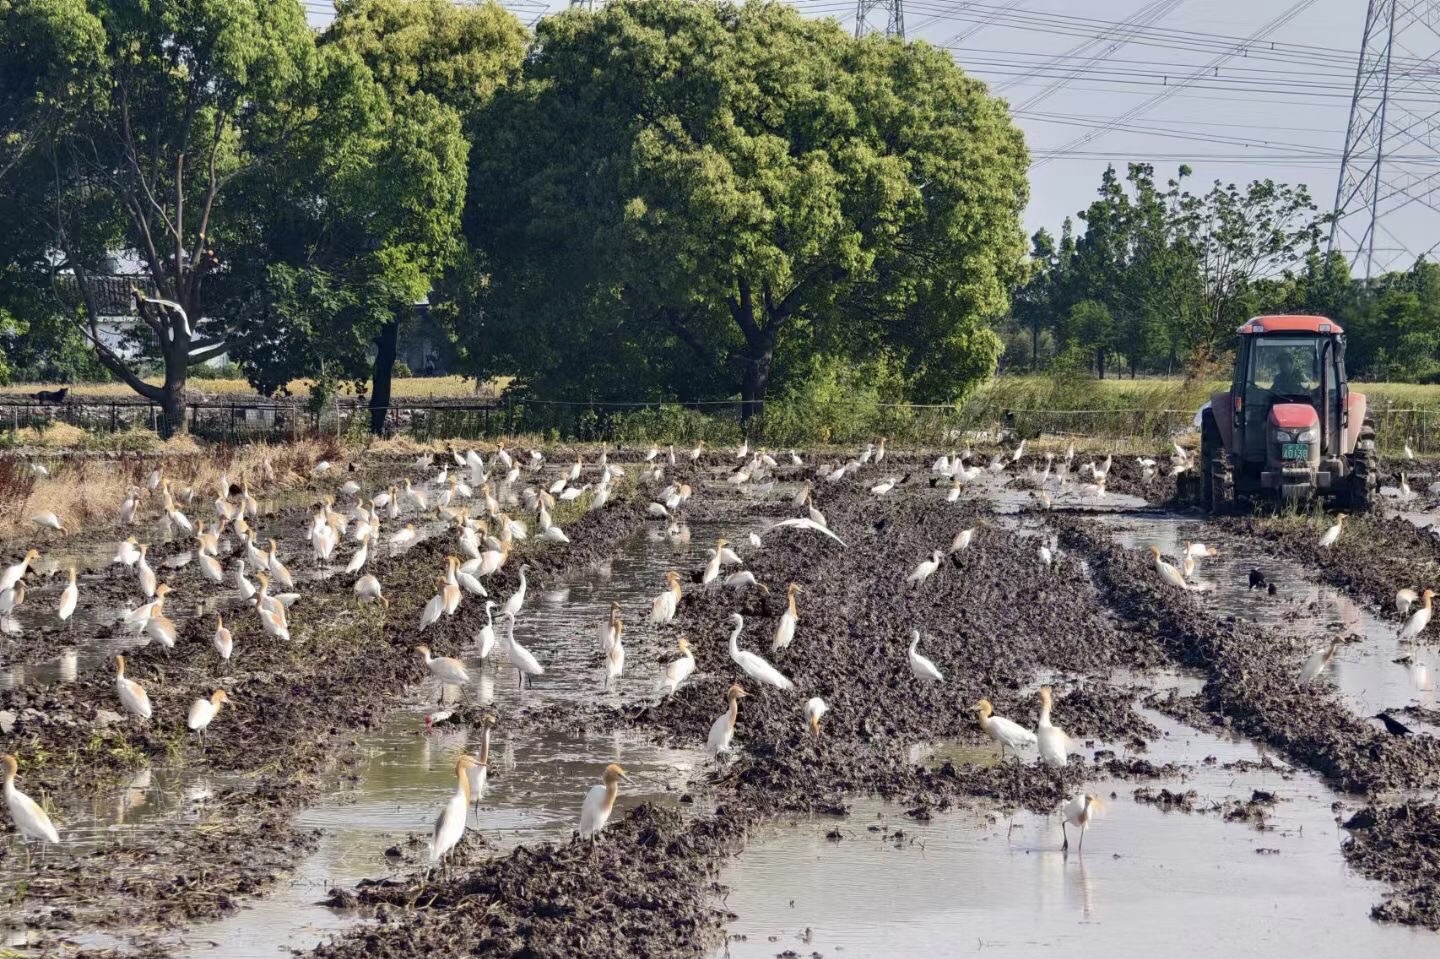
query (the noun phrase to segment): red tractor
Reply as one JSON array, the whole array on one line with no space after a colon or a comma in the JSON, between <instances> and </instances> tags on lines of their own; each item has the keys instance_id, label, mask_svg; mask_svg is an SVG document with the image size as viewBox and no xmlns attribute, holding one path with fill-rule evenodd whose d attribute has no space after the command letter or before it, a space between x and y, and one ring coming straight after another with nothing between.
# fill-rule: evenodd
<instances>
[{"instance_id":1,"label":"red tractor","mask_svg":"<svg viewBox=\"0 0 1440 959\"><path fill-rule=\"evenodd\" d=\"M1344 331L1338 323L1321 316L1285 315L1255 317L1240 327L1235 368L1230 391L1214 394L1201 416L1200 495L1206 511L1220 511L1237 498L1290 500L1324 495L1350 510L1363 511L1370 507L1378 479L1373 423L1366 417L1366 396L1349 390L1344 359Z\"/></svg>"}]
</instances>

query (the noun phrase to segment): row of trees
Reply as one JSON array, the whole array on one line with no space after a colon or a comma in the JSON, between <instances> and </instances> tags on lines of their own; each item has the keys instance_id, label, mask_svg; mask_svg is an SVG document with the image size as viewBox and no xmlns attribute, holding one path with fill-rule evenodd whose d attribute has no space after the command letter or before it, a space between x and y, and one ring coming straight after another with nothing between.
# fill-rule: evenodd
<instances>
[{"instance_id":1,"label":"row of trees","mask_svg":"<svg viewBox=\"0 0 1440 959\"><path fill-rule=\"evenodd\" d=\"M1081 236L1067 218L1057 238L1044 229L1032 236L1031 274L1015 291L1013 310L1004 325L1008 366L1037 368L1053 361L1084 364L1102 378L1117 365L1127 374L1210 370L1231 346L1236 327L1251 315L1307 311L1335 318L1347 329L1348 362L1352 375L1374 379L1433 379L1440 375L1440 265L1421 259L1409 270L1382 275L1365 285L1352 281L1345 258L1319 252L1328 219L1320 214L1305 188L1259 180L1244 187L1217 183L1201 194L1187 188L1190 169L1184 166L1162 186L1150 165L1132 164L1123 178L1112 168L1105 172L1095 201L1078 215L1085 226Z\"/></svg>"},{"instance_id":2,"label":"row of trees","mask_svg":"<svg viewBox=\"0 0 1440 959\"><path fill-rule=\"evenodd\" d=\"M1002 345L990 325L1025 274L1020 214L1027 200L1026 149L1005 108L939 49L877 38L853 39L833 21L806 20L784 4L629 0L543 19L534 36L496 3L455 5L445 0L342 0L328 29L312 31L297 0L0 0L0 338L87 343L95 361L181 422L188 369L225 351L266 394L303 375L327 382L372 380L372 404L385 406L400 328L426 298L472 375L512 374L543 395L559 399L743 398L746 415L758 414L769 391L820 358L893 363L914 398L952 399L993 371ZM100 324L108 308L96 292L117 259L139 262L165 305L143 306L133 345L163 368L162 383L146 383L129 353L107 347Z\"/></svg>"}]
</instances>

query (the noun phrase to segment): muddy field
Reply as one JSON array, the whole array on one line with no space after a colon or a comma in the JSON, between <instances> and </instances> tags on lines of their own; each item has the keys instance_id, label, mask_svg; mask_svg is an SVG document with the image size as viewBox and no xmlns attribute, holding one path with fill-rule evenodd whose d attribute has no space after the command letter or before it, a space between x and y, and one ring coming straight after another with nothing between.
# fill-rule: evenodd
<instances>
[{"instance_id":1,"label":"muddy field","mask_svg":"<svg viewBox=\"0 0 1440 959\"><path fill-rule=\"evenodd\" d=\"M1117 456L1103 486L1072 469L1064 484L1037 454L957 484L931 469L938 452L895 451L837 481L822 476L837 456L751 469L726 450L653 468L637 449L608 452L619 473L606 483L593 449L568 483L576 451L549 450L539 468L490 474L501 509L531 527L484 586L502 604L530 570L514 634L546 668L524 688L502 651L478 657L485 601L466 594L455 613L420 631L421 613L460 546L455 515L434 508L447 459L359 456L265 496L255 524L296 578L288 641L268 634L230 581L245 546L231 533L219 543L225 583L209 583L194 561L175 566L194 540L163 537L153 496L133 530L97 526L74 536L40 532L5 543L0 567L38 547L29 594L0 635L0 749L19 758L18 786L51 810L62 846L0 846L1 925L21 954L281 955L279 944L326 956L872 955L898 903L868 919L864 903L832 915L806 892L829 889L843 902L851 874L931 844L957 864L927 884L955 889L944 909L964 909L965 872L981 867L1022 898L1083 877L1083 909L1071 913L1062 896L1040 910L1037 936L1082 931L1086 951L1120 953L1149 940L1092 923L1098 880L1186 926L1186 898L1166 883L1205 887L1230 868L1252 871L1250 894L1323 937L1377 954L1412 954L1440 924L1433 676L1434 629L1401 643L1394 591L1440 583L1440 541L1426 525L1432 464L1405 465L1413 497L1351 520L1334 548L1316 546L1330 519L1304 513L1205 520L1174 507L1171 471ZM386 519L365 570L381 580L390 606L358 603L344 568L358 546L346 535L328 563L315 562L306 536L321 497L335 496L336 512L409 479L431 502ZM447 867L430 869L428 828L454 789L454 757L480 749L481 729L494 720L490 785ZM174 591L165 605L179 632L174 650L138 640L117 616L142 599L134 570L107 561L128 532L152 544L148 559ZM1041 765L1032 746L1003 759L972 708L984 697L999 715L1035 729L1043 684L1054 687L1054 719L1071 737L1064 768ZM582 798L609 761L628 767L609 827L593 842L576 837ZM1081 851L1062 854L1059 808L1079 792L1104 802ZM783 691L744 675L728 651L735 613L744 618L738 646L762 655L795 685ZM569 543L540 541L525 487L579 490L552 510ZM155 704L144 723L120 707L110 655L120 650ZM1151 563L1152 543L1172 564L1189 541L1214 546L1183 590L1164 582ZM597 634L614 600L624 621L625 672L608 683ZM744 687L730 753L711 759L705 741L733 682ZM932 952L953 939L939 906L921 909L908 948ZM189 703L221 687L232 696L201 740L184 728ZM684 636L695 653L696 672L663 698L658 679ZM439 685L414 647L464 660L471 683ZM673 568L684 591L672 623L652 625L649 608ZM1283 955L1260 918L1234 921L1237 947ZM809 514L795 499L807 480L832 534L774 523ZM709 549L723 536L742 562L702 585ZM790 583L798 585L794 642L771 651ZM912 629L945 681L918 680L907 655ZM80 602L69 624L55 616L69 565L77 565ZM1343 633L1341 650L1314 681L1300 681L1306 659ZM449 507L486 515L479 475L448 465L476 494ZM234 634L235 655L224 663L210 644L218 611ZM683 481L694 493L665 515L651 505ZM803 711L812 696L828 705L816 736ZM907 578L937 549L939 566L918 586ZM1293 886L1315 881L1312 899L1279 905ZM1400 736L1372 717L1383 710L1414 728ZM418 540L402 550L387 540L409 522ZM771 859L813 829L818 845ZM739 568L766 588L722 585ZM207 498L187 508L208 523L216 514ZM823 864L795 875L795 855ZM1251 568L1278 587L1250 588Z\"/></svg>"}]
</instances>

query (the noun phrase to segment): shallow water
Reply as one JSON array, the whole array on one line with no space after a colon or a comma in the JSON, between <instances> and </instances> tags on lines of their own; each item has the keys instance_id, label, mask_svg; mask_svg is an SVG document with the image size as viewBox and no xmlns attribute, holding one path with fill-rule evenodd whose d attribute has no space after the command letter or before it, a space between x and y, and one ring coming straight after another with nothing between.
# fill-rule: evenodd
<instances>
[{"instance_id":1,"label":"shallow water","mask_svg":"<svg viewBox=\"0 0 1440 959\"><path fill-rule=\"evenodd\" d=\"M1032 955L1035 948L1064 948L1067 956L1135 956L1139 943L1154 955L1207 957L1230 950L1245 956L1337 955L1411 956L1431 945L1431 934L1368 921L1368 910L1383 888L1356 875L1344 864L1332 794L1312 775L1286 769L1226 770L1225 763L1264 758L1253 744L1210 736L1143 709L1162 732L1147 755L1153 761L1190 763L1181 778L1150 783L1098 781L1083 787L1107 801L1080 850L1073 828L1070 855L1062 854L1060 818L1017 813L1007 836L1008 819L966 809L921 823L904 816L904 808L869 799L855 802L848 818L819 817L765 829L718 878L729 890L723 906L736 914L717 957L769 959L779 952L866 957L978 954L1009 956ZM1265 832L1208 813L1169 812L1132 800L1139 785L1198 793L1200 800L1248 799L1256 788L1280 797ZM838 827L843 837L838 843L825 836Z\"/></svg>"},{"instance_id":2,"label":"shallow water","mask_svg":"<svg viewBox=\"0 0 1440 959\"><path fill-rule=\"evenodd\" d=\"M530 707L594 696L620 704L654 695L662 643L648 619L650 600L664 588L664 572L697 568L723 527L694 522L689 544L671 544L654 521L621 548L612 562L529 592L514 633L549 668L520 690L514 669L497 653L482 662L473 647L463 656L476 682L460 691L430 681L414 692L423 703L396 714L381 732L358 739L359 761L343 772L357 777L298 814L298 825L321 830L318 848L266 896L226 919L194 928L184 939L180 954L208 957L279 956L317 942L355 921L355 916L319 905L330 889L394 871L384 852L414 834L426 835L454 787L453 762L461 750L479 752L479 731L443 726L425 734L424 713L453 705L459 698L508 707ZM704 757L700 730L693 750L662 747L633 734L598 735L581 728L548 730L535 739L501 727L492 734L492 778L480 811L470 822L492 848L506 849L523 842L568 839L577 824L580 799L608 762L621 762L630 778L621 790L620 809L645 800L673 805ZM197 788L212 789L203 771L156 773L151 778L116 794L116 809L129 804L126 816L105 807L65 824L66 835L117 835L170 821ZM605 692L596 632L614 598L622 604L628 653L625 674ZM38 667L14 667L12 681L27 681L56 667L48 662ZM743 543L749 526L727 527L732 539ZM72 653L68 673L55 679L73 678L75 658Z\"/></svg>"},{"instance_id":3,"label":"shallow water","mask_svg":"<svg viewBox=\"0 0 1440 959\"><path fill-rule=\"evenodd\" d=\"M1398 626L1375 615L1336 589L1315 583L1301 564L1266 552L1257 544L1240 541L1223 545L1218 556L1200 561L1196 576L1203 604L1218 616L1231 615L1308 639L1310 648L1294 662L1297 679L1308 653L1324 649L1335 635L1354 636L1357 640L1341 646L1320 681L1333 683L1348 706L1360 716L1372 716L1382 710L1398 710L1408 705L1432 707L1436 704L1436 676L1440 666L1440 650L1424 644L1400 643L1397 639ZM1130 549L1145 549L1154 544L1173 560L1187 542L1205 542L1206 530L1204 522L1177 516L1103 517L1113 527L1118 543ZM1256 567L1277 585L1277 596L1248 588L1248 572Z\"/></svg>"}]
</instances>

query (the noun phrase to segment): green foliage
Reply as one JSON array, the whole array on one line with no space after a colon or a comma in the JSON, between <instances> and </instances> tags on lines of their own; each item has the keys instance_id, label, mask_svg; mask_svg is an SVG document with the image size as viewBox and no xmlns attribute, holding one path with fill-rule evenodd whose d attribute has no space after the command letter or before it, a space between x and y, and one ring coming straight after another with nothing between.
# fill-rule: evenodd
<instances>
[{"instance_id":1,"label":"green foliage","mask_svg":"<svg viewBox=\"0 0 1440 959\"><path fill-rule=\"evenodd\" d=\"M1282 309L1300 265L1314 266L1306 255L1317 243L1321 221L1305 188L1263 180L1242 186L1217 182L1203 194L1192 193L1183 185L1190 172L1184 165L1163 185L1156 183L1151 165L1131 164L1123 180L1112 167L1103 174L1098 198L1079 214L1085 225L1084 234L1074 239L1067 219L1058 245L1043 230L1032 239L1033 276L1017 291L1015 323L1029 328L1037 341L1040 329L1054 330L1059 350L1078 343L1090 352L1095 369L1103 375L1105 356L1121 354L1132 375L1141 370L1175 370L1194 356L1211 357L1229 347L1235 326L1257 311ZM1087 300L1103 306L1112 319L1104 323L1092 307L1086 307L1087 330L1079 330L1072 321L1074 308Z\"/></svg>"},{"instance_id":2,"label":"green foliage","mask_svg":"<svg viewBox=\"0 0 1440 959\"><path fill-rule=\"evenodd\" d=\"M739 442L741 432L733 415L709 415L704 412L674 404L662 404L622 414L615 418L612 436L616 442L631 443L693 444L697 441L715 444Z\"/></svg>"},{"instance_id":3,"label":"green foliage","mask_svg":"<svg viewBox=\"0 0 1440 959\"><path fill-rule=\"evenodd\" d=\"M754 413L772 384L795 374L787 359L814 353L864 358L885 347L898 357L917 396L952 397L992 371L1000 344L983 320L1005 309L1007 288L1020 272L1019 212L1026 198L1024 145L1003 107L938 49L871 38L857 42L831 21L806 20L782 4L620 0L591 15L576 12L545 19L519 85L496 96L490 135L476 141L466 224L471 245L486 252L489 286L461 329L477 373L517 372L537 393L574 399L742 397Z\"/></svg>"}]
</instances>

